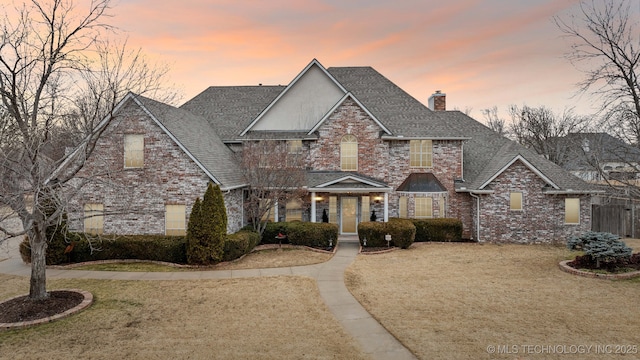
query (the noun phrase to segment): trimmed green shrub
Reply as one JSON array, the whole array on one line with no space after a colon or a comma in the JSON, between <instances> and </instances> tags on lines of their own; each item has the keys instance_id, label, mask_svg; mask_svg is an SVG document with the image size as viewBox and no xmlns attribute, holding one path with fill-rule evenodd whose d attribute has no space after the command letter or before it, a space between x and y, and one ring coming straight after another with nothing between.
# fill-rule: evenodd
<instances>
[{"instance_id":1,"label":"trimmed green shrub","mask_svg":"<svg viewBox=\"0 0 640 360\"><path fill-rule=\"evenodd\" d=\"M287 228L286 233L290 243L294 245L301 245L318 248L328 248L330 245L335 246L337 241L338 233L338 225L327 223L295 222L289 222Z\"/></svg>"},{"instance_id":2,"label":"trimmed green shrub","mask_svg":"<svg viewBox=\"0 0 640 360\"><path fill-rule=\"evenodd\" d=\"M386 224L387 233L391 235L393 245L404 249L408 249L414 241L416 233L416 228L411 220L405 219L391 218Z\"/></svg>"},{"instance_id":3,"label":"trimmed green shrub","mask_svg":"<svg viewBox=\"0 0 640 360\"><path fill-rule=\"evenodd\" d=\"M462 236L463 227L462 223L459 219L451 218L437 218L433 219L410 219L416 228L415 242L422 242L433 241L442 242L459 242L463 241Z\"/></svg>"},{"instance_id":4,"label":"trimmed green shrub","mask_svg":"<svg viewBox=\"0 0 640 360\"><path fill-rule=\"evenodd\" d=\"M570 237L567 242L567 247L571 250L575 250L584 251L585 255L590 257L597 262L597 267L600 268L602 264L613 263L628 261L631 257L632 253L632 249L626 246L624 242L620 240L620 236L604 232L594 232L590 231L580 236Z\"/></svg>"},{"instance_id":5,"label":"trimmed green shrub","mask_svg":"<svg viewBox=\"0 0 640 360\"><path fill-rule=\"evenodd\" d=\"M210 182L201 203L198 198L193 206L189 221L187 232L187 262L190 264L207 265L221 261L223 257L225 239L227 228L227 219L226 210L222 194L218 185L214 185Z\"/></svg>"},{"instance_id":6,"label":"trimmed green shrub","mask_svg":"<svg viewBox=\"0 0 640 360\"><path fill-rule=\"evenodd\" d=\"M51 261L46 264L52 265L90 261L118 259L133 259L170 262L182 264L186 263L185 249L186 243L186 237L158 235L139 235L105 236L99 239L91 239L92 250L88 239L88 235L79 233L71 233L67 234L74 239L74 248L69 254L63 254L65 248L59 247L47 250L51 252ZM28 241L25 239L20 246L20 251L23 261L30 262L31 258Z\"/></svg>"},{"instance_id":7,"label":"trimmed green shrub","mask_svg":"<svg viewBox=\"0 0 640 360\"><path fill-rule=\"evenodd\" d=\"M260 234L251 230L241 230L233 234L227 235L224 245L223 261L229 261L237 259L253 250L260 241Z\"/></svg>"},{"instance_id":8,"label":"trimmed green shrub","mask_svg":"<svg viewBox=\"0 0 640 360\"><path fill-rule=\"evenodd\" d=\"M335 247L338 235L338 229L337 225L329 223L317 223L295 221L291 222L268 222L262 235L261 244L277 244L281 241L275 238L280 233L287 235L286 239L282 239L282 243L288 243L296 245L301 245L319 248L325 248L329 247L330 241ZM242 229L249 229L248 226Z\"/></svg>"},{"instance_id":9,"label":"trimmed green shrub","mask_svg":"<svg viewBox=\"0 0 640 360\"><path fill-rule=\"evenodd\" d=\"M366 247L386 247L388 244L384 237L388 234L391 235L391 240L390 245L400 247L404 249L409 248L414 241L416 232L416 228L410 220L406 219L391 218L388 222L361 222L358 226L358 233L360 242L364 247L364 239L366 238L367 242Z\"/></svg>"},{"instance_id":10,"label":"trimmed green shrub","mask_svg":"<svg viewBox=\"0 0 640 360\"><path fill-rule=\"evenodd\" d=\"M385 239L385 235L387 234L385 223L379 222L362 222L358 224L358 234L361 246L364 246L364 239L366 239L366 247L386 247L387 243Z\"/></svg>"}]
</instances>

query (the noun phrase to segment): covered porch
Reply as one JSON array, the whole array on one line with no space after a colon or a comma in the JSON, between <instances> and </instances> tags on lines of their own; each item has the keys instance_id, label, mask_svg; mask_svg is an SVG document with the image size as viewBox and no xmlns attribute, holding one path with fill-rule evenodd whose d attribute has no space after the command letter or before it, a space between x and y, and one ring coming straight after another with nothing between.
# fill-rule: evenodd
<instances>
[{"instance_id":1,"label":"covered porch","mask_svg":"<svg viewBox=\"0 0 640 360\"><path fill-rule=\"evenodd\" d=\"M310 200L310 222L329 222L338 225L340 234L347 235L357 234L357 227L360 222L369 221L374 218L378 221L388 221L389 215L389 193L393 190L390 186L380 181L360 174L347 172L308 172Z\"/></svg>"}]
</instances>

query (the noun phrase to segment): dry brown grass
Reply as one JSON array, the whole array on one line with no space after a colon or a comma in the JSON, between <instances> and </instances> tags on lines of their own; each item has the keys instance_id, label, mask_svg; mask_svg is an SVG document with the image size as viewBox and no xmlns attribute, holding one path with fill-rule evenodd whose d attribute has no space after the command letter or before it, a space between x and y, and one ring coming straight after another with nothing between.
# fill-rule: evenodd
<instances>
[{"instance_id":1,"label":"dry brown grass","mask_svg":"<svg viewBox=\"0 0 640 360\"><path fill-rule=\"evenodd\" d=\"M308 265L321 263L330 260L334 254L317 252L309 250L297 249L284 249L273 249L256 251L249 254L238 261L219 264L212 268L214 270L223 270L250 269L286 267Z\"/></svg>"},{"instance_id":2,"label":"dry brown grass","mask_svg":"<svg viewBox=\"0 0 640 360\"><path fill-rule=\"evenodd\" d=\"M637 307L640 296L640 281L610 281L580 277L562 272L558 267L558 261L571 257L571 253L563 247L539 245L494 245L429 243L418 244L407 250L400 250L385 254L361 256L346 270L346 285L364 307L404 344L422 359L610 359L610 354L597 354L594 347L590 353L576 355L540 353L523 353L526 349L520 345L628 345L640 347L640 312ZM519 353L506 355L488 354L487 349L490 345L516 346ZM640 241L626 239L627 244L639 251ZM638 353L624 358L639 358Z\"/></svg>"},{"instance_id":3,"label":"dry brown grass","mask_svg":"<svg viewBox=\"0 0 640 360\"><path fill-rule=\"evenodd\" d=\"M280 359L333 359L337 358L362 359L367 358L323 304L314 280L303 277L284 276L247 279L180 281L156 281L57 280L48 282L51 288L76 287L91 291L95 297L95 303L88 309L67 319L33 328L0 333L0 359ZM28 287L28 278L0 275L0 300L23 293Z\"/></svg>"}]
</instances>

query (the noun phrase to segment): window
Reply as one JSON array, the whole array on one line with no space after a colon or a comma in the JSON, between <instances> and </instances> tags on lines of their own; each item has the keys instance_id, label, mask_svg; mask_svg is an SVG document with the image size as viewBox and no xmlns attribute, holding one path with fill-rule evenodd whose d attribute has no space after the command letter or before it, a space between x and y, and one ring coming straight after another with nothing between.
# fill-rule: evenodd
<instances>
[{"instance_id":1,"label":"window","mask_svg":"<svg viewBox=\"0 0 640 360\"><path fill-rule=\"evenodd\" d=\"M406 218L408 217L407 210L407 198L406 196L402 196L400 197L399 198L399 217L402 218Z\"/></svg>"},{"instance_id":2,"label":"window","mask_svg":"<svg viewBox=\"0 0 640 360\"><path fill-rule=\"evenodd\" d=\"M186 209L185 205L165 205L165 234L171 236L181 236L186 235Z\"/></svg>"},{"instance_id":3,"label":"window","mask_svg":"<svg viewBox=\"0 0 640 360\"><path fill-rule=\"evenodd\" d=\"M432 202L433 198L424 197L420 198L415 198L415 218L432 218L433 216Z\"/></svg>"},{"instance_id":4,"label":"window","mask_svg":"<svg viewBox=\"0 0 640 360\"><path fill-rule=\"evenodd\" d=\"M365 222L370 220L370 197L368 196L362 196L361 201L361 222Z\"/></svg>"},{"instance_id":5,"label":"window","mask_svg":"<svg viewBox=\"0 0 640 360\"><path fill-rule=\"evenodd\" d=\"M103 233L104 225L104 211L103 204L98 204L95 203L91 204L84 204L84 232L91 234L98 235Z\"/></svg>"},{"instance_id":6,"label":"window","mask_svg":"<svg viewBox=\"0 0 640 360\"><path fill-rule=\"evenodd\" d=\"M335 196L330 196L329 199L329 222L333 224L337 224L338 223L337 218L337 197Z\"/></svg>"},{"instance_id":7,"label":"window","mask_svg":"<svg viewBox=\"0 0 640 360\"><path fill-rule=\"evenodd\" d=\"M510 195L510 210L515 211L520 211L523 209L522 206L522 193L520 192L511 192Z\"/></svg>"},{"instance_id":8,"label":"window","mask_svg":"<svg viewBox=\"0 0 640 360\"><path fill-rule=\"evenodd\" d=\"M124 168L139 168L143 167L144 161L144 135L131 134L127 134L124 138Z\"/></svg>"},{"instance_id":9,"label":"window","mask_svg":"<svg viewBox=\"0 0 640 360\"><path fill-rule=\"evenodd\" d=\"M300 200L296 199L290 199L286 204L286 221L296 221L294 220L302 221L302 204Z\"/></svg>"},{"instance_id":10,"label":"window","mask_svg":"<svg viewBox=\"0 0 640 360\"><path fill-rule=\"evenodd\" d=\"M358 154L358 146L356 137L349 134L344 136L341 141L341 171L357 171L358 161L357 162Z\"/></svg>"},{"instance_id":11,"label":"window","mask_svg":"<svg viewBox=\"0 0 640 360\"><path fill-rule=\"evenodd\" d=\"M580 198L565 198L565 224L580 224Z\"/></svg>"},{"instance_id":12,"label":"window","mask_svg":"<svg viewBox=\"0 0 640 360\"><path fill-rule=\"evenodd\" d=\"M441 218L445 218L446 216L446 199L445 197L441 197L439 201L439 217Z\"/></svg>"},{"instance_id":13,"label":"window","mask_svg":"<svg viewBox=\"0 0 640 360\"><path fill-rule=\"evenodd\" d=\"M410 140L410 166L413 167L429 168L432 167L432 140Z\"/></svg>"},{"instance_id":14,"label":"window","mask_svg":"<svg viewBox=\"0 0 640 360\"><path fill-rule=\"evenodd\" d=\"M287 140L287 149L289 154L297 154L301 152L302 152L302 140Z\"/></svg>"}]
</instances>

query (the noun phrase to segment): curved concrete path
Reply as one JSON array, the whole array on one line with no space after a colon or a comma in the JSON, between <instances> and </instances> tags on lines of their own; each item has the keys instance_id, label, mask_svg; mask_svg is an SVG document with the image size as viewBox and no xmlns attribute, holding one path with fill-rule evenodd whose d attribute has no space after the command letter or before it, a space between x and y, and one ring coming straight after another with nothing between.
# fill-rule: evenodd
<instances>
[{"instance_id":1,"label":"curved concrete path","mask_svg":"<svg viewBox=\"0 0 640 360\"><path fill-rule=\"evenodd\" d=\"M360 344L362 349L374 359L415 359L417 358L372 317L349 292L344 283L344 271L358 254L359 244L356 237L340 237L336 254L329 261L314 265L265 269L168 272L127 272L93 271L66 269L47 269L47 278L73 278L127 280L176 280L221 279L283 275L301 275L315 278L322 298L330 310L343 326ZM19 240L13 239L0 245L0 273L22 276L30 276L30 267L22 262L18 250Z\"/></svg>"}]
</instances>

